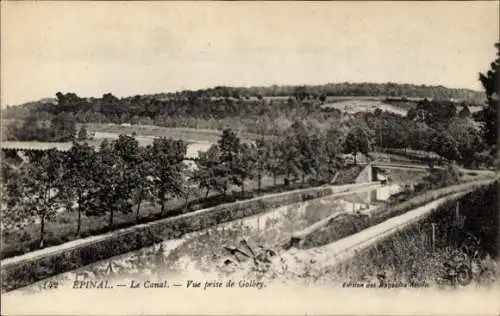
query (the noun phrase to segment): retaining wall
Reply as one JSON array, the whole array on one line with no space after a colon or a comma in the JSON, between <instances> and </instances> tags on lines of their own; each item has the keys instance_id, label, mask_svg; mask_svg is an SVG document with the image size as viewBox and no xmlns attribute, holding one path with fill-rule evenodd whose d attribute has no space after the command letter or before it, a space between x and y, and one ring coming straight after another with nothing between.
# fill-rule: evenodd
<instances>
[{"instance_id":1,"label":"retaining wall","mask_svg":"<svg viewBox=\"0 0 500 316\"><path fill-rule=\"evenodd\" d=\"M363 183L370 182L374 181L373 170L373 168L372 164L368 164L361 172L357 177L355 180L356 183Z\"/></svg>"}]
</instances>

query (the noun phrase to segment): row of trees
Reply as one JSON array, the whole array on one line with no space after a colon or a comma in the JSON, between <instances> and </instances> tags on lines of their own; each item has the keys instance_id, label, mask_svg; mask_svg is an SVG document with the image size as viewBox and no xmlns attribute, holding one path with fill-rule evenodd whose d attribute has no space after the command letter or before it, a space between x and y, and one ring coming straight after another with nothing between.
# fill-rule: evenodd
<instances>
[{"instance_id":1,"label":"row of trees","mask_svg":"<svg viewBox=\"0 0 500 316\"><path fill-rule=\"evenodd\" d=\"M112 227L116 212L130 213L135 204L138 217L143 199L150 198L160 204L163 212L166 201L173 196L183 194L181 173L187 145L183 142L165 138L155 139L153 146L141 147L133 137L121 135L118 140L111 143L104 141L98 151L87 144L75 143L69 152L60 152L55 150L30 152L29 162L18 168L4 164L3 169L4 191L2 195L5 208L3 218L13 225L20 223L19 217L39 219L41 227L41 243L43 244L45 221L54 219L58 209L65 208L69 211L76 209L78 215L76 233L79 234L81 229L81 217L84 213L89 216L102 216L108 213L108 224Z\"/></svg>"},{"instance_id":2,"label":"row of trees","mask_svg":"<svg viewBox=\"0 0 500 316\"><path fill-rule=\"evenodd\" d=\"M424 110L419 110L420 115L412 118L404 117L387 112L380 112L360 114L356 124L363 126L373 135L372 141L375 146L383 148L400 148L434 152L447 159L452 160L469 167L475 167L479 164L483 164L488 162L488 145L485 141L483 135L480 125L469 117L451 116L447 119L441 119L432 123L426 122L424 117L432 115L432 112L428 112Z\"/></svg>"},{"instance_id":3,"label":"row of trees","mask_svg":"<svg viewBox=\"0 0 500 316\"><path fill-rule=\"evenodd\" d=\"M334 130L324 133L296 121L281 138L263 138L254 143L243 143L232 130L225 130L219 141L206 152L200 152L194 169L185 164L187 144L183 141L157 137L151 145L142 147L133 136L121 135L113 142L104 141L97 150L85 143L74 143L70 151L62 152L54 150L29 152L28 163L21 164L9 163L16 155L14 151L4 150L3 164L2 207L4 224L16 225L27 219L38 219L40 223L40 242L43 246L46 222L54 220L58 210L76 211L76 235L81 233L82 215L102 217L106 215L108 227L112 227L117 213L134 213L139 221L141 207L145 201L155 203L166 216L167 202L174 198L184 199L186 207L196 190L203 190L206 198L211 191L226 195L232 186L238 186L244 194L248 180L255 180L260 192L264 176L269 174L275 181L282 174L289 180L300 179L304 182L309 176L318 181L330 181L343 163L340 155L344 152L367 152L369 143L362 130L354 129L349 132Z\"/></svg>"},{"instance_id":4,"label":"row of trees","mask_svg":"<svg viewBox=\"0 0 500 316\"><path fill-rule=\"evenodd\" d=\"M420 86L405 84L375 84L365 83L359 84L342 83L317 86L279 86L244 88L222 87L193 91L185 91L174 93L119 98L109 93L104 94L101 98L83 98L74 93L57 93L55 102L45 101L26 104L27 111L21 107L10 107L3 113L4 117L20 119L24 119L35 112L40 112L38 116L57 115L61 113L72 114L79 123L95 122L106 122L121 123L148 118L157 122L162 117L193 117L206 119L217 118L271 115L282 115L294 108L309 107L325 102L328 96L402 96L426 98L437 100L448 100L452 98L463 100L469 103L481 104L484 100L484 94L463 89L450 89L443 87Z\"/></svg>"}]
</instances>

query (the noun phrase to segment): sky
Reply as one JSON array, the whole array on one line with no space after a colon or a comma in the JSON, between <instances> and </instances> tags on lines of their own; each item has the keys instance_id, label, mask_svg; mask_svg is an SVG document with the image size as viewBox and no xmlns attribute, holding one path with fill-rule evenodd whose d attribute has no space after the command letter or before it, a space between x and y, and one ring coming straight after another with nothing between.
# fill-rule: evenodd
<instances>
[{"instance_id":1,"label":"sky","mask_svg":"<svg viewBox=\"0 0 500 316\"><path fill-rule=\"evenodd\" d=\"M486 71L495 56L494 44L499 38L499 2L241 2L65 2L2 2L1 106L12 105L54 96L58 92L73 92L83 97L99 97L109 92L119 97L140 94L171 92L184 89L200 89L219 85L242 86L293 84L323 84L331 82L393 82L423 84L480 90L477 73Z\"/></svg>"}]
</instances>

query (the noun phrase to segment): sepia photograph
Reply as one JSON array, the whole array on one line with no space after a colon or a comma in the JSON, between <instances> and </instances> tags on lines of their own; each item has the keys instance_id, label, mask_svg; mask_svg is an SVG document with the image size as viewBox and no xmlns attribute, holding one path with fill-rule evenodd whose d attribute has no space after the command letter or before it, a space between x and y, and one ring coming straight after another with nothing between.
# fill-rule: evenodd
<instances>
[{"instance_id":1,"label":"sepia photograph","mask_svg":"<svg viewBox=\"0 0 500 316\"><path fill-rule=\"evenodd\" d=\"M498 206L500 154L498 131L500 43L499 1L33 1L1 1L0 220L1 315L500 315L500 210Z\"/></svg>"}]
</instances>

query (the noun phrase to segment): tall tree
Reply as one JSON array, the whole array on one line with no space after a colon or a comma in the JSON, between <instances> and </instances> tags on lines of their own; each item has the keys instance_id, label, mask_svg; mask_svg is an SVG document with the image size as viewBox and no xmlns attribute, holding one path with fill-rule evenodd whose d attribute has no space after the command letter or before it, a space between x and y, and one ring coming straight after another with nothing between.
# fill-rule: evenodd
<instances>
[{"instance_id":1,"label":"tall tree","mask_svg":"<svg viewBox=\"0 0 500 316\"><path fill-rule=\"evenodd\" d=\"M343 134L339 130L335 129L331 129L326 133L324 143L325 141L325 149L326 159L328 178L329 182L333 180L334 175L341 166L340 154L342 153L343 147Z\"/></svg>"},{"instance_id":2,"label":"tall tree","mask_svg":"<svg viewBox=\"0 0 500 316\"><path fill-rule=\"evenodd\" d=\"M479 78L485 90L487 98L487 106L482 111L482 118L484 122L484 135L486 143L494 148L498 145L498 111L500 99L500 83L499 78L500 56L500 43L496 43L495 47L497 51L497 58L490 64L490 68L486 74L480 73Z\"/></svg>"},{"instance_id":3,"label":"tall tree","mask_svg":"<svg viewBox=\"0 0 500 316\"><path fill-rule=\"evenodd\" d=\"M22 225L21 224L26 218L22 203L23 199L22 197L23 189L23 169L6 162L7 158L2 152L1 164L2 162L1 172L0 201L1 223L7 229L13 228L20 229Z\"/></svg>"},{"instance_id":4,"label":"tall tree","mask_svg":"<svg viewBox=\"0 0 500 316\"><path fill-rule=\"evenodd\" d=\"M59 188L62 198L70 212L75 201L78 215L76 232L77 236L81 230L81 217L82 213L87 212L92 206L93 194L95 190L97 181L95 172L96 168L96 153L93 147L89 146L87 143L81 144L75 142L69 151L63 154L63 173Z\"/></svg>"},{"instance_id":5,"label":"tall tree","mask_svg":"<svg viewBox=\"0 0 500 316\"><path fill-rule=\"evenodd\" d=\"M262 179L266 170L266 159L269 149L269 142L266 142L263 137L257 140L255 144L254 150L255 156L255 172L257 179L257 189L259 194L261 192L262 184Z\"/></svg>"},{"instance_id":6,"label":"tall tree","mask_svg":"<svg viewBox=\"0 0 500 316\"><path fill-rule=\"evenodd\" d=\"M273 185L276 186L277 178L278 174L283 171L283 167L282 163L283 159L283 153L278 139L273 139L267 143L264 160L264 167L266 171L273 179Z\"/></svg>"},{"instance_id":7,"label":"tall tree","mask_svg":"<svg viewBox=\"0 0 500 316\"><path fill-rule=\"evenodd\" d=\"M185 167L183 161L185 158L187 150L187 144L181 140L176 140L163 137L154 139L151 151L151 160L154 166L152 173L154 180L154 184L156 196L160 205L162 214L165 212L165 204L168 199L174 196L178 197L182 196L183 181L182 172Z\"/></svg>"},{"instance_id":8,"label":"tall tree","mask_svg":"<svg viewBox=\"0 0 500 316\"><path fill-rule=\"evenodd\" d=\"M257 156L257 151L255 146L244 143L241 143L235 158L233 179L232 183L241 187L241 192L244 193L245 185L245 181L253 178L255 171Z\"/></svg>"},{"instance_id":9,"label":"tall tree","mask_svg":"<svg viewBox=\"0 0 500 316\"><path fill-rule=\"evenodd\" d=\"M58 207L59 193L58 189L62 176L62 168L60 151L53 149L42 154L40 158L32 160L30 164L24 165L22 169L22 178L23 188L21 192L21 199L24 211L28 218L37 218L40 223L40 247L43 247L44 241L45 226L46 222L54 219Z\"/></svg>"},{"instance_id":10,"label":"tall tree","mask_svg":"<svg viewBox=\"0 0 500 316\"><path fill-rule=\"evenodd\" d=\"M370 146L369 136L367 131L363 128L355 125L347 135L344 144L344 153L352 153L354 156L354 162L357 163L357 154L360 153L367 154L369 150Z\"/></svg>"},{"instance_id":11,"label":"tall tree","mask_svg":"<svg viewBox=\"0 0 500 316\"><path fill-rule=\"evenodd\" d=\"M92 195L94 196L93 203L94 207L86 211L88 216L101 216L109 211L108 226L112 227L114 223L114 216L117 211L127 213L132 211L131 188L130 184L126 180L126 167L123 158L120 154L119 150L115 147L116 141L111 143L105 141L100 144L100 149L97 153L96 164L96 192ZM119 144L117 147L123 146Z\"/></svg>"},{"instance_id":12,"label":"tall tree","mask_svg":"<svg viewBox=\"0 0 500 316\"><path fill-rule=\"evenodd\" d=\"M76 136L76 121L73 115L64 112L58 114L53 118L51 122L51 126L52 140L55 141L63 141L61 142L72 141Z\"/></svg>"},{"instance_id":13,"label":"tall tree","mask_svg":"<svg viewBox=\"0 0 500 316\"><path fill-rule=\"evenodd\" d=\"M136 205L136 220L138 221L140 217L140 210L143 202L149 200L153 198L154 181L153 180L153 170L154 164L150 161L151 155L151 146L144 147L139 147L139 159L132 172L131 175L133 177L132 182L132 191L133 200Z\"/></svg>"},{"instance_id":14,"label":"tall tree","mask_svg":"<svg viewBox=\"0 0 500 316\"><path fill-rule=\"evenodd\" d=\"M442 130L443 131L438 131L431 141L431 146L432 150L441 156L451 161L458 160L460 157L457 141L446 131Z\"/></svg>"},{"instance_id":15,"label":"tall tree","mask_svg":"<svg viewBox=\"0 0 500 316\"><path fill-rule=\"evenodd\" d=\"M77 139L81 141L84 140L85 140L89 137L88 136L87 130L85 126L82 126L79 131L78 133L78 137Z\"/></svg>"},{"instance_id":16,"label":"tall tree","mask_svg":"<svg viewBox=\"0 0 500 316\"><path fill-rule=\"evenodd\" d=\"M234 169L236 166L236 158L241 147L241 142L239 138L235 133L235 132L230 129L225 129L222 134L218 142L218 146L220 150L220 155L221 163L225 164L229 169L231 171L231 175L234 174Z\"/></svg>"},{"instance_id":17,"label":"tall tree","mask_svg":"<svg viewBox=\"0 0 500 316\"><path fill-rule=\"evenodd\" d=\"M476 159L476 154L481 152L485 149L484 146L484 141L481 135L480 131L471 120L467 119L455 119L450 122L447 130L451 137L456 140L459 153L460 159L459 161L468 167L473 167Z\"/></svg>"},{"instance_id":18,"label":"tall tree","mask_svg":"<svg viewBox=\"0 0 500 316\"><path fill-rule=\"evenodd\" d=\"M199 152L199 159L196 161L197 169L194 176L200 188L206 190L205 197L208 197L210 191L214 190L219 192L225 194L229 185L230 170L221 162L221 153L218 145L213 145L205 152Z\"/></svg>"}]
</instances>

